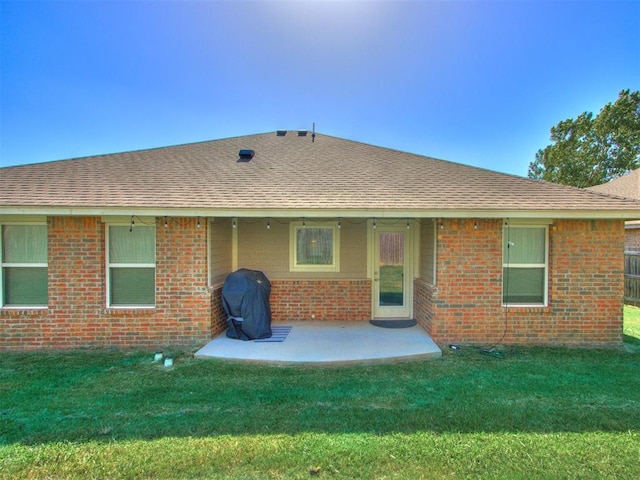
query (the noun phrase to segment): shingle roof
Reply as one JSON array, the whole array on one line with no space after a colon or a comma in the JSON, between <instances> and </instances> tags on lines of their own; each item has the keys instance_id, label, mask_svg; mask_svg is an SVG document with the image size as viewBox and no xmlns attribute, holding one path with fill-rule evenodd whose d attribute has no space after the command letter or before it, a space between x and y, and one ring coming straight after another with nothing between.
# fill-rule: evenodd
<instances>
[{"instance_id":1,"label":"shingle roof","mask_svg":"<svg viewBox=\"0 0 640 480\"><path fill-rule=\"evenodd\" d=\"M469 213L482 213L487 216L515 212L556 213L566 211L583 214L640 218L640 203L575 188L552 184L320 134L301 136L294 130L283 136L274 132L153 149L89 157L0 169L0 211L9 207L68 208L79 212L90 208L117 209L187 209L206 212L229 212L246 210L312 212L319 211L370 212L381 214L397 212L413 212L417 215ZM255 156L249 161L239 161L239 149L255 150Z\"/></svg>"},{"instance_id":2,"label":"shingle roof","mask_svg":"<svg viewBox=\"0 0 640 480\"><path fill-rule=\"evenodd\" d=\"M607 183L591 187L588 189L593 191L603 193L624 197L636 199L640 199L640 169L637 169L629 173L614 179Z\"/></svg>"}]
</instances>

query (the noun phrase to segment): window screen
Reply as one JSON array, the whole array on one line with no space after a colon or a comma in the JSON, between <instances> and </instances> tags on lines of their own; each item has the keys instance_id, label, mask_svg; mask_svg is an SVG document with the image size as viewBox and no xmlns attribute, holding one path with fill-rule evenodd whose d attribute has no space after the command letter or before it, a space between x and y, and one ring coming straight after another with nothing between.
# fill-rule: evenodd
<instances>
[{"instance_id":1,"label":"window screen","mask_svg":"<svg viewBox=\"0 0 640 480\"><path fill-rule=\"evenodd\" d=\"M46 307L48 303L47 230L47 225L2 225L1 260L2 270L0 279L2 306L31 307Z\"/></svg>"},{"instance_id":2,"label":"window screen","mask_svg":"<svg viewBox=\"0 0 640 480\"><path fill-rule=\"evenodd\" d=\"M128 226L110 226L108 251L109 265L109 277L108 281L109 289L109 306L155 306L155 227L145 226L136 226L133 230Z\"/></svg>"},{"instance_id":3,"label":"window screen","mask_svg":"<svg viewBox=\"0 0 640 480\"><path fill-rule=\"evenodd\" d=\"M547 265L547 227L510 227L506 226L504 231L503 242L503 304L508 305L546 305Z\"/></svg>"}]
</instances>

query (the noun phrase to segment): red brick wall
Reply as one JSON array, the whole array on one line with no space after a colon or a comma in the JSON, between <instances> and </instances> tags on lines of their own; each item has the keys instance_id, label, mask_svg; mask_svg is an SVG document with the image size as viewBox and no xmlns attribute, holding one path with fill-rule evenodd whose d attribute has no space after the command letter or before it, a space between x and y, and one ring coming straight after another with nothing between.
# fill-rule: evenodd
<instances>
[{"instance_id":1,"label":"red brick wall","mask_svg":"<svg viewBox=\"0 0 640 480\"><path fill-rule=\"evenodd\" d=\"M272 287L270 299L273 322L284 322L292 320L362 321L367 321L371 319L371 280L271 280Z\"/></svg>"},{"instance_id":2,"label":"red brick wall","mask_svg":"<svg viewBox=\"0 0 640 480\"><path fill-rule=\"evenodd\" d=\"M172 345L193 345L202 344L209 340L212 330L212 296L207 286L206 221L198 229L195 219L176 219L165 229L163 220L158 222L156 233L156 307L151 309L125 309L105 308L105 226L99 217L51 217L48 222L49 238L49 308L45 310L0 310L0 348L14 350L117 346L122 347L156 347Z\"/></svg>"},{"instance_id":3,"label":"red brick wall","mask_svg":"<svg viewBox=\"0 0 640 480\"><path fill-rule=\"evenodd\" d=\"M442 229L438 229L437 290L418 280L415 310L419 321L436 341L446 343L491 344L500 340L505 332L503 343L511 344L620 345L622 338L624 226L620 221L561 220L549 228L549 303L548 307L522 308L501 306L502 282L502 220L476 220L478 228L474 228L474 220L444 220Z\"/></svg>"}]
</instances>

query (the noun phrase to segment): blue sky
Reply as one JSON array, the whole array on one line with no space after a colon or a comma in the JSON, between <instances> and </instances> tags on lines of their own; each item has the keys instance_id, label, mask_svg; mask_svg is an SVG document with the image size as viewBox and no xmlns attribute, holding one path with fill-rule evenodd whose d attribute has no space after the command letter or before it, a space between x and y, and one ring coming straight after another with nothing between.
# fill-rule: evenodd
<instances>
[{"instance_id":1,"label":"blue sky","mask_svg":"<svg viewBox=\"0 0 640 480\"><path fill-rule=\"evenodd\" d=\"M314 121L318 132L524 176L537 150L549 144L549 129L561 120L589 111L597 112L607 103L615 100L620 89L640 90L640 1L357 1L353 2L213 1L0 1L1 78L0 89L0 167L163 146L286 129L311 129Z\"/></svg>"}]
</instances>

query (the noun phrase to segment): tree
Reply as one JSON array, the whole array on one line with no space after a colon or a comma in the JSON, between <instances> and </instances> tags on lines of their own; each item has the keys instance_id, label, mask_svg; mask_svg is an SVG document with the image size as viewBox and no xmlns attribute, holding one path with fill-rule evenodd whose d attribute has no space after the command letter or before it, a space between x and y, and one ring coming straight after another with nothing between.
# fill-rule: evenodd
<instances>
[{"instance_id":1,"label":"tree","mask_svg":"<svg viewBox=\"0 0 640 480\"><path fill-rule=\"evenodd\" d=\"M576 119L563 120L551 129L551 144L536 153L535 161L529 164L528 177L583 188L604 183L640 167L640 91L623 90L619 94L617 100L604 106L596 117L590 112L581 113Z\"/></svg>"}]
</instances>

